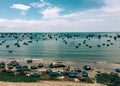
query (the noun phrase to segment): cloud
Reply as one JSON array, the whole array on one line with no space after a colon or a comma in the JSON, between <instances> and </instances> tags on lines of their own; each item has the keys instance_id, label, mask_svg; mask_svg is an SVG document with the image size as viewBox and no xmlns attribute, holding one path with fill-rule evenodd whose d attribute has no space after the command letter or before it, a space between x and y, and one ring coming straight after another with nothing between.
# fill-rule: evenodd
<instances>
[{"instance_id":1,"label":"cloud","mask_svg":"<svg viewBox=\"0 0 120 86\"><path fill-rule=\"evenodd\" d=\"M65 10L55 6L50 6L50 5L46 7L42 10L39 10L40 13L44 15L43 16L41 19L42 20L29 20L15 19L11 20L7 19L0 19L0 25L1 29L0 31L7 32L5 31L14 32L105 32L103 31L108 32L113 31L115 32L120 31L119 27L120 27L120 7L120 0L104 0L105 5L102 7L98 9L90 9L85 11L81 11L69 14L65 14L63 15L59 13L63 10ZM42 8L47 5L43 5L38 8ZM46 1L45 3L47 3Z\"/></svg>"},{"instance_id":2,"label":"cloud","mask_svg":"<svg viewBox=\"0 0 120 86\"><path fill-rule=\"evenodd\" d=\"M28 10L32 7L26 5L20 4L14 4L11 6L9 7L13 9L21 10L21 15L25 15L27 10Z\"/></svg>"},{"instance_id":3,"label":"cloud","mask_svg":"<svg viewBox=\"0 0 120 86\"><path fill-rule=\"evenodd\" d=\"M40 2L31 3L30 5L34 7L35 8L40 8L38 12L39 13L43 15L42 19L48 19L48 20L52 19L52 20L60 18L60 12L64 10L56 6L54 6L51 4L43 0L40 0Z\"/></svg>"},{"instance_id":4,"label":"cloud","mask_svg":"<svg viewBox=\"0 0 120 86\"><path fill-rule=\"evenodd\" d=\"M111 0L104 0L106 6L102 8L104 10L102 11L111 12L120 12L120 0L113 0L115 1Z\"/></svg>"},{"instance_id":5,"label":"cloud","mask_svg":"<svg viewBox=\"0 0 120 86\"><path fill-rule=\"evenodd\" d=\"M0 30L1 33L1 31L4 32L8 31L13 32L36 32L40 31L41 32L45 32L50 31L50 32L55 30L55 28L59 27L57 26L63 23L63 22L67 22L66 21L58 20L54 21L40 20L28 20L30 21L26 20L16 19L12 20L6 19L0 19L0 26L2 30Z\"/></svg>"},{"instance_id":6,"label":"cloud","mask_svg":"<svg viewBox=\"0 0 120 86\"><path fill-rule=\"evenodd\" d=\"M26 5L20 4L14 4L11 6L9 7L11 8L20 10L25 11L29 10L31 7Z\"/></svg>"},{"instance_id":7,"label":"cloud","mask_svg":"<svg viewBox=\"0 0 120 86\"><path fill-rule=\"evenodd\" d=\"M96 20L79 21L69 21L61 19L60 21L60 19L56 20L29 20L30 21L26 20L14 19L15 20L0 19L0 25L1 29L0 31L4 32L8 31L6 32L89 32L94 31L94 32L98 31L102 32L107 31L105 32L114 31L119 31L119 22L115 22L101 21L96 22Z\"/></svg>"},{"instance_id":8,"label":"cloud","mask_svg":"<svg viewBox=\"0 0 120 86\"><path fill-rule=\"evenodd\" d=\"M38 2L36 2L29 4L35 8L42 8L46 6L49 7L51 7L51 4L47 2L43 1L45 0L40 0L39 4Z\"/></svg>"},{"instance_id":9,"label":"cloud","mask_svg":"<svg viewBox=\"0 0 120 86\"><path fill-rule=\"evenodd\" d=\"M51 19L52 20L60 18L60 16L59 12L63 11L61 10L63 9L56 7L52 7L54 8L48 8L41 12L39 13L43 14L43 19Z\"/></svg>"}]
</instances>

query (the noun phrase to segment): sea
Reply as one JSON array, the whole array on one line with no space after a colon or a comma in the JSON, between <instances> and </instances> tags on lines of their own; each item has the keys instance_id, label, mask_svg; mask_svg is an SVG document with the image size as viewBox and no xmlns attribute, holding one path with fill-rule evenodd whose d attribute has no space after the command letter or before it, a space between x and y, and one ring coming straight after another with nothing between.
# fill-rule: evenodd
<instances>
[{"instance_id":1,"label":"sea","mask_svg":"<svg viewBox=\"0 0 120 86\"><path fill-rule=\"evenodd\" d=\"M0 33L0 57L5 58L24 58L41 59L60 60L69 61L84 62L82 61L89 62L109 62L120 63L120 33L118 32L73 32L55 33L51 33L47 32L49 33Z\"/></svg>"}]
</instances>

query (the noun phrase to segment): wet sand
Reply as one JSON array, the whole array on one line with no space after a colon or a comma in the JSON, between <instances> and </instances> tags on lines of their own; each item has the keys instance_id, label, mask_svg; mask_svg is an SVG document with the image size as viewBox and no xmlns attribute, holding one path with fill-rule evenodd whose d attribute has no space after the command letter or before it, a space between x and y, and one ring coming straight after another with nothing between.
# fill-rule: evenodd
<instances>
[{"instance_id":1,"label":"wet sand","mask_svg":"<svg viewBox=\"0 0 120 86\"><path fill-rule=\"evenodd\" d=\"M47 66L51 63L54 62L58 62L58 61L62 62L66 64L66 66L78 67L82 67L81 68L86 65L88 65L92 67L94 69L102 70L109 71L113 71L117 68L120 68L120 63L116 63L104 62L90 62L92 61L81 62L67 61L61 60L63 61L57 60L52 60L48 59L50 60L44 59L31 59L34 61L30 64L27 64L27 60L31 58L0 58L0 63L2 61L8 63L15 60L21 64L24 65L36 65L40 63L42 63L46 66Z\"/></svg>"}]
</instances>

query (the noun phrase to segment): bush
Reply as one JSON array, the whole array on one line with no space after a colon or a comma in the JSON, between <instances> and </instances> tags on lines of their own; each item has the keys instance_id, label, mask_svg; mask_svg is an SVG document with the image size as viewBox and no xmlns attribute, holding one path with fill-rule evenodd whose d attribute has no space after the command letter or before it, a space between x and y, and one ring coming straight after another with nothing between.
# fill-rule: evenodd
<instances>
[{"instance_id":1,"label":"bush","mask_svg":"<svg viewBox=\"0 0 120 86\"><path fill-rule=\"evenodd\" d=\"M106 84L110 83L110 75L105 73L101 74L96 76L96 81L99 83Z\"/></svg>"},{"instance_id":2,"label":"bush","mask_svg":"<svg viewBox=\"0 0 120 86\"><path fill-rule=\"evenodd\" d=\"M19 75L15 75L11 73L0 73L0 81L13 82L36 82L40 80L40 78L36 77L30 77Z\"/></svg>"},{"instance_id":3,"label":"bush","mask_svg":"<svg viewBox=\"0 0 120 86\"><path fill-rule=\"evenodd\" d=\"M115 73L108 74L104 73L101 74L96 76L96 80L98 83L105 84L109 86L120 86L120 77Z\"/></svg>"},{"instance_id":4,"label":"bush","mask_svg":"<svg viewBox=\"0 0 120 86\"><path fill-rule=\"evenodd\" d=\"M92 79L88 77L87 77L85 82L90 83L94 83Z\"/></svg>"},{"instance_id":5,"label":"bush","mask_svg":"<svg viewBox=\"0 0 120 86\"><path fill-rule=\"evenodd\" d=\"M88 83L94 83L92 79L89 77L81 77L77 79L81 80L80 81Z\"/></svg>"}]
</instances>

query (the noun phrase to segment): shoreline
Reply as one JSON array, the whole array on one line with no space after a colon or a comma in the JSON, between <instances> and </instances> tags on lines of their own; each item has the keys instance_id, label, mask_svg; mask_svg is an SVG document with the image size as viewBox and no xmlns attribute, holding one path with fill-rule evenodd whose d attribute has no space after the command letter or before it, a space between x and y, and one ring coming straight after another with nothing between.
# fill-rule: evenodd
<instances>
[{"instance_id":1,"label":"shoreline","mask_svg":"<svg viewBox=\"0 0 120 86\"><path fill-rule=\"evenodd\" d=\"M120 64L118 63L104 62L106 61L103 62L99 61L101 62L96 62L86 61L74 62L76 61L71 61L61 60L63 61L59 60L53 60L47 59L49 60L45 59L33 58L1 58L0 56L0 63L2 61L8 63L15 60L21 64L26 65L27 65L27 61L28 59L32 59L33 61L34 62L30 65L36 64L34 65L41 63L42 63L47 66L51 63L56 62L62 62L66 64L67 66L78 67L82 67L86 65L88 65L92 67L93 69L100 70L104 71L103 70L105 71L112 72L117 68L120 68Z\"/></svg>"},{"instance_id":2,"label":"shoreline","mask_svg":"<svg viewBox=\"0 0 120 86\"><path fill-rule=\"evenodd\" d=\"M39 58L41 59L37 58L8 58L0 57L0 63L1 61L6 62L10 62L15 60L21 63L27 63L25 62L29 59L32 59L33 60L33 64L36 63L40 63L41 62L45 64L49 64L53 62L63 62L67 65L74 66L78 66L89 65L94 66L92 67L99 65L97 66L102 66L107 65L105 66L110 66L116 65L116 66L113 66L116 68L117 65L118 67L120 67L120 63L113 63L115 62L111 63L113 62L98 61L94 62L96 61L91 62L93 61L73 61L69 60L71 61L67 60L69 61L63 60L57 60L53 59L55 60L51 59L43 59ZM113 67L112 67L112 68L113 68Z\"/></svg>"}]
</instances>

